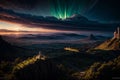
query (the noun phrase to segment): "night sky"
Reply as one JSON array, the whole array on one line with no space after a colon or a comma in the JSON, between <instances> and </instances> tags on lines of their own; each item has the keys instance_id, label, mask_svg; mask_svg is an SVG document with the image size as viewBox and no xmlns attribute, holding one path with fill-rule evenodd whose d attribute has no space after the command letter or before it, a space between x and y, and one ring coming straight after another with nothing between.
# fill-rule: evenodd
<instances>
[{"instance_id":1,"label":"night sky","mask_svg":"<svg viewBox=\"0 0 120 80\"><path fill-rule=\"evenodd\" d=\"M15 31L21 31L26 32L24 31L43 32L58 32L76 30L88 30L107 31L112 31L112 33L114 29L119 26L120 20L120 1L118 0L0 0L0 33L2 30L2 33L11 32L12 29L13 33ZM68 22L64 20L68 20L70 22Z\"/></svg>"},{"instance_id":2,"label":"night sky","mask_svg":"<svg viewBox=\"0 0 120 80\"><path fill-rule=\"evenodd\" d=\"M119 9L120 5L119 7L120 1L118 0L0 0L0 6L4 8L10 9L21 13L25 13L34 15L47 16L54 16L58 18L64 18L69 17L74 14L78 14L78 13L83 15L90 19L92 19L102 21L120 21L120 15L119 17L120 11L120 7Z\"/></svg>"}]
</instances>

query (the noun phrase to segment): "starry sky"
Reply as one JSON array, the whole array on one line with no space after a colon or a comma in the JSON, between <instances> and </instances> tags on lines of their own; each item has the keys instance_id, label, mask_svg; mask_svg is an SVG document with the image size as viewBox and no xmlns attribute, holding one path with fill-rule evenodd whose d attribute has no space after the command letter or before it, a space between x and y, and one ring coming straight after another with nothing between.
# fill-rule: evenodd
<instances>
[{"instance_id":1,"label":"starry sky","mask_svg":"<svg viewBox=\"0 0 120 80\"><path fill-rule=\"evenodd\" d=\"M0 32L12 32L8 30L19 31L31 31L52 32L61 32L67 30L72 30L77 29L75 30L88 29L86 30L92 29L103 30L107 30L109 29L109 27L105 27L103 25L97 23L97 22L110 23L120 23L120 1L118 0L0 0ZM56 20L58 19L62 19L63 20L70 17L75 14L80 14L82 17L82 21L79 20L73 19L71 23L70 21L71 24L61 21ZM87 23L97 24L96 26L94 25L85 25ZM84 25L81 25L81 28L79 22L82 22L83 20L84 24ZM117 27L116 25L114 26L112 25L111 31L112 29L113 31L113 27ZM77 24L73 22L75 21L79 21ZM96 22L90 22L92 21L98 21ZM48 19L52 19L52 21L50 20ZM76 16L79 17L81 16Z\"/></svg>"}]
</instances>

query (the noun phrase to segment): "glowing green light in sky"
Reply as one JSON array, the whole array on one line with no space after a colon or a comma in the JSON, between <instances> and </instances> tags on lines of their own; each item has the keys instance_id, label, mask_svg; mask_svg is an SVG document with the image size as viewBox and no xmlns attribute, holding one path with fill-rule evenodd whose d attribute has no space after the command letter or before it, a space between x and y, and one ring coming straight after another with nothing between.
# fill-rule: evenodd
<instances>
[{"instance_id":1,"label":"glowing green light in sky","mask_svg":"<svg viewBox=\"0 0 120 80\"><path fill-rule=\"evenodd\" d=\"M79 1L80 0L52 0L52 5L50 6L52 6L51 10L51 14L58 18L64 19L71 16L72 15L76 13L79 13L80 9L80 7L79 9L80 5L78 5ZM82 7L83 6L81 6L81 7Z\"/></svg>"},{"instance_id":2,"label":"glowing green light in sky","mask_svg":"<svg viewBox=\"0 0 120 80\"><path fill-rule=\"evenodd\" d=\"M89 7L93 5L93 3L97 0L49 0L51 4L51 15L52 15L58 18L64 19L73 15L74 14L81 14L85 12Z\"/></svg>"}]
</instances>

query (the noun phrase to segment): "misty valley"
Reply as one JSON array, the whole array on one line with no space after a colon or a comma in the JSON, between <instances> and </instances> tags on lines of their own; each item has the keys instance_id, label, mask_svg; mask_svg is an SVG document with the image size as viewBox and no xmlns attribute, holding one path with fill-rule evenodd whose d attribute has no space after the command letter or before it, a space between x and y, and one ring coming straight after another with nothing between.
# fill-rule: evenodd
<instances>
[{"instance_id":1,"label":"misty valley","mask_svg":"<svg viewBox=\"0 0 120 80\"><path fill-rule=\"evenodd\" d=\"M104 69L103 65L108 65L106 66L113 65L108 63L111 62L120 55L118 50L108 50L110 51L102 50L95 50L94 48L98 46L104 42L105 41L111 39L111 36L106 36L89 34L85 34L67 33L55 33L53 34L46 34L42 35L38 34L28 34L16 36L11 35L5 35L0 37L0 45L1 45L0 49L0 53L4 53L5 54L1 54L0 59L1 63L0 68L1 74L0 72L0 77L1 79L12 80L40 80L38 79L46 80L50 79L63 80L73 80L90 79L94 79L95 74L96 75L95 79L99 79L100 76L103 77L100 73L98 74L94 71L88 72L92 70L100 67L96 67L99 66ZM107 79L110 78L106 76L105 78ZM120 60L119 56L117 60ZM107 72L105 75L108 75ZM90 67L95 66L92 68Z\"/></svg>"}]
</instances>

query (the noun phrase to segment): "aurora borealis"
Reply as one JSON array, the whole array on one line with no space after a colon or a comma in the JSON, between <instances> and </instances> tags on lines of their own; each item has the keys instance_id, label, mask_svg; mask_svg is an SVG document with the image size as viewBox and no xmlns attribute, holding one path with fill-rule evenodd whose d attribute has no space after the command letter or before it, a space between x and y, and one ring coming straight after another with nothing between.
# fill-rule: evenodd
<instances>
[{"instance_id":1,"label":"aurora borealis","mask_svg":"<svg viewBox=\"0 0 120 80\"><path fill-rule=\"evenodd\" d=\"M119 0L0 0L0 7L7 9L8 9L12 10L16 12L28 14L40 16L45 16L43 17L50 16L56 16L54 17L65 19L67 17L69 17L74 14L79 14L83 15L88 18L93 20L102 21L110 21L108 22L112 21L115 22L115 21L119 22L120 18L119 16L120 12L119 6L120 2Z\"/></svg>"},{"instance_id":2,"label":"aurora borealis","mask_svg":"<svg viewBox=\"0 0 120 80\"><path fill-rule=\"evenodd\" d=\"M120 14L119 4L119 0L78 0L0 0L0 30L3 31L11 30L16 31L27 31L52 32L58 32L76 30L100 30L102 31L107 30L112 31L113 27L114 27L118 26L120 22L120 18L119 14ZM106 23L108 25L100 24L102 23ZM102 27L106 27L108 29L103 29ZM110 24L114 23L113 24L113 25ZM110 26L108 27L105 26ZM72 16L73 15L75 16Z\"/></svg>"},{"instance_id":3,"label":"aurora borealis","mask_svg":"<svg viewBox=\"0 0 120 80\"><path fill-rule=\"evenodd\" d=\"M51 6L51 15L52 15L58 18L64 19L69 17L73 15L74 14L83 14L84 13L91 8L92 10L92 7L96 4L97 0L88 0L90 1L86 0L50 0Z\"/></svg>"},{"instance_id":4,"label":"aurora borealis","mask_svg":"<svg viewBox=\"0 0 120 80\"><path fill-rule=\"evenodd\" d=\"M52 5L51 10L51 14L58 18L64 19L71 16L72 14L78 12L79 11L79 8L79 6L77 6L76 7L78 7L77 9L78 9L77 11L75 8L75 3L74 2L73 0L68 0L70 1L66 0L62 1L64 0L54 0L50 3L52 4L51 7ZM79 0L75 0L77 1ZM71 3L71 1L72 1L72 2ZM67 2L67 3L66 4L66 2Z\"/></svg>"}]
</instances>

